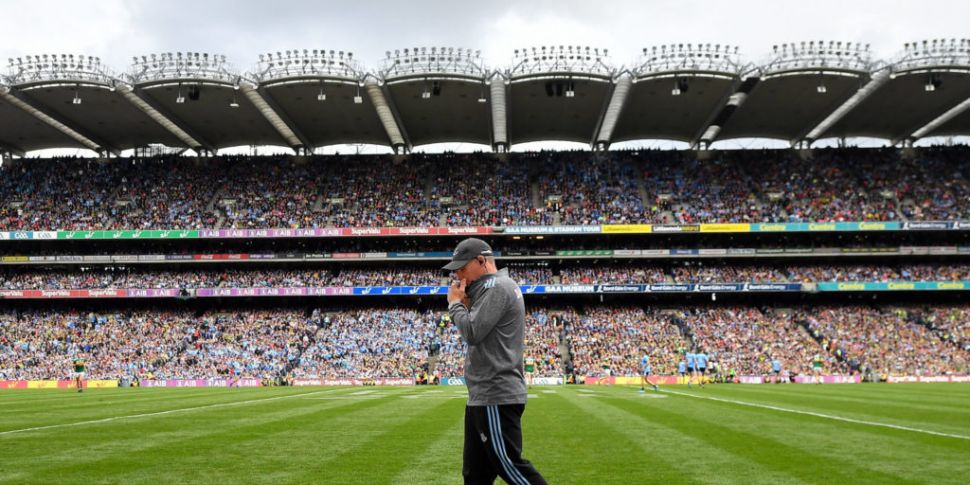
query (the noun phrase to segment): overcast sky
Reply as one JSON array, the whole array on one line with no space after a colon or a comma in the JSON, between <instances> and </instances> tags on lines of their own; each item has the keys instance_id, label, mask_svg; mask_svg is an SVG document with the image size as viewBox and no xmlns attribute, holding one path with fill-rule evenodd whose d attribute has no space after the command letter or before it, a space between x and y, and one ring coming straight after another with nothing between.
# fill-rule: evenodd
<instances>
[{"instance_id":1,"label":"overcast sky","mask_svg":"<svg viewBox=\"0 0 970 485\"><path fill-rule=\"evenodd\" d=\"M763 61L773 44L806 40L834 40L869 43L877 57L888 58L898 54L905 42L934 38L970 38L970 0L903 1L899 0L719 1L666 0L548 1L543 0L470 2L457 1L350 1L338 2L297 0L245 1L123 0L5 0L0 26L0 58L6 68L6 58L39 53L69 53L99 56L116 71L127 70L132 56L169 51L191 51L223 54L243 71L252 70L259 53L289 49L320 48L351 51L369 68L377 68L386 50L419 46L467 47L481 50L490 68L507 67L515 48L566 44L608 48L614 65L632 65L642 48L667 43L716 43L738 45L746 60Z\"/></svg>"}]
</instances>

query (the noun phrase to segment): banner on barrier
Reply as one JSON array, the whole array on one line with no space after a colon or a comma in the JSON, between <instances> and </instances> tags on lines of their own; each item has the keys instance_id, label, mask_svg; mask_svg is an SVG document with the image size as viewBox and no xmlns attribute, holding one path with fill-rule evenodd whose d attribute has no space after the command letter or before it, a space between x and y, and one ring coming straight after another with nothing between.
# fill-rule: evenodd
<instances>
[{"instance_id":1,"label":"banner on barrier","mask_svg":"<svg viewBox=\"0 0 970 485\"><path fill-rule=\"evenodd\" d=\"M534 377L533 380L533 385L563 385L564 381L563 377Z\"/></svg>"},{"instance_id":2,"label":"banner on barrier","mask_svg":"<svg viewBox=\"0 0 970 485\"><path fill-rule=\"evenodd\" d=\"M817 283L818 291L896 291L919 290L970 290L970 281L924 281L920 282L825 282Z\"/></svg>"},{"instance_id":3,"label":"banner on barrier","mask_svg":"<svg viewBox=\"0 0 970 485\"><path fill-rule=\"evenodd\" d=\"M0 240L78 240L101 239L126 240L157 239L267 238L352 237L391 236L479 235L486 234L616 234L683 233L807 232L826 231L892 231L965 230L970 229L970 221L919 221L902 223L897 221L861 221L856 222L752 223L676 224L641 224L504 226L494 227L384 227L362 228L309 228L182 230L46 231L0 231Z\"/></svg>"},{"instance_id":4,"label":"banner on barrier","mask_svg":"<svg viewBox=\"0 0 970 485\"><path fill-rule=\"evenodd\" d=\"M554 252L556 256L572 257L581 256L612 256L615 252L612 250L559 250Z\"/></svg>"},{"instance_id":5,"label":"banner on barrier","mask_svg":"<svg viewBox=\"0 0 970 485\"><path fill-rule=\"evenodd\" d=\"M627 234L650 233L652 232L652 226L649 224L626 224L622 225L601 225L601 232L605 234Z\"/></svg>"},{"instance_id":6,"label":"banner on barrier","mask_svg":"<svg viewBox=\"0 0 970 485\"><path fill-rule=\"evenodd\" d=\"M507 226L501 229L497 228L492 232L516 235L517 234L598 234L602 232L602 227L598 225L587 226L577 225L562 225L558 226L544 225L538 225L534 226Z\"/></svg>"},{"instance_id":7,"label":"banner on barrier","mask_svg":"<svg viewBox=\"0 0 970 485\"><path fill-rule=\"evenodd\" d=\"M743 223L726 223L722 224L700 224L700 232L729 233L736 233L751 232L751 224Z\"/></svg>"},{"instance_id":8,"label":"banner on barrier","mask_svg":"<svg viewBox=\"0 0 970 485\"><path fill-rule=\"evenodd\" d=\"M262 383L259 379L251 378L228 379L221 378L217 379L178 379L156 380L139 380L139 387L230 387L230 383L234 387L261 387Z\"/></svg>"},{"instance_id":9,"label":"banner on barrier","mask_svg":"<svg viewBox=\"0 0 970 485\"><path fill-rule=\"evenodd\" d=\"M763 384L765 379L761 376L738 376L738 382L742 384Z\"/></svg>"},{"instance_id":10,"label":"banner on barrier","mask_svg":"<svg viewBox=\"0 0 970 485\"><path fill-rule=\"evenodd\" d=\"M662 224L656 224L652 226L652 232L657 233L689 233L700 232L700 225L697 224L693 225Z\"/></svg>"},{"instance_id":11,"label":"banner on barrier","mask_svg":"<svg viewBox=\"0 0 970 485\"><path fill-rule=\"evenodd\" d=\"M68 389L75 388L75 384L73 380L0 380L0 389ZM85 388L118 388L118 380L98 380L93 379L85 381Z\"/></svg>"},{"instance_id":12,"label":"banner on barrier","mask_svg":"<svg viewBox=\"0 0 970 485\"><path fill-rule=\"evenodd\" d=\"M970 376L966 375L957 375L947 376L887 376L887 383L937 383L941 382L948 383L965 383L970 382Z\"/></svg>"},{"instance_id":13,"label":"banner on barrier","mask_svg":"<svg viewBox=\"0 0 970 485\"><path fill-rule=\"evenodd\" d=\"M458 386L465 386L466 382L464 377L443 377L440 382L441 385Z\"/></svg>"},{"instance_id":14,"label":"banner on barrier","mask_svg":"<svg viewBox=\"0 0 970 485\"><path fill-rule=\"evenodd\" d=\"M409 378L378 378L366 379L350 378L338 379L316 378L299 378L292 381L292 386L361 386L368 385L391 386L410 386L415 384L414 380Z\"/></svg>"},{"instance_id":15,"label":"banner on barrier","mask_svg":"<svg viewBox=\"0 0 970 485\"><path fill-rule=\"evenodd\" d=\"M637 376L622 376L600 377L586 376L584 382L585 385L642 385L641 377ZM676 376L658 376L650 376L651 382L661 385L667 385L686 384L686 378L682 379ZM705 378L709 381L711 379Z\"/></svg>"},{"instance_id":16,"label":"banner on barrier","mask_svg":"<svg viewBox=\"0 0 970 485\"><path fill-rule=\"evenodd\" d=\"M821 376L823 384L846 384L861 383L861 376L857 375L825 375ZM795 376L795 384L814 384L817 382L815 376L803 375Z\"/></svg>"}]
</instances>

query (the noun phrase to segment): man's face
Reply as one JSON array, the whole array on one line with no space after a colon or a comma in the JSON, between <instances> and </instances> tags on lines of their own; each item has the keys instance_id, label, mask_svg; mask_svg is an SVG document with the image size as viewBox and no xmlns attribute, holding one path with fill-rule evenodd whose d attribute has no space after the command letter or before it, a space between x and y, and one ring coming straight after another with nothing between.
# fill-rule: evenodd
<instances>
[{"instance_id":1,"label":"man's face","mask_svg":"<svg viewBox=\"0 0 970 485\"><path fill-rule=\"evenodd\" d=\"M454 273L458 280L465 279L469 284L482 276L485 272L485 257L480 256L465 264L462 268L458 269Z\"/></svg>"}]
</instances>

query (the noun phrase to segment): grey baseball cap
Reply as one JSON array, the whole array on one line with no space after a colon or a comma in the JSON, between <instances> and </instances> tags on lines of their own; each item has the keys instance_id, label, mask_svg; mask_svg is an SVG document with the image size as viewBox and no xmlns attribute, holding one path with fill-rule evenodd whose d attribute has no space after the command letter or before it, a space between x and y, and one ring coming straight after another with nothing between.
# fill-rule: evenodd
<instances>
[{"instance_id":1,"label":"grey baseball cap","mask_svg":"<svg viewBox=\"0 0 970 485\"><path fill-rule=\"evenodd\" d=\"M467 238L459 243L453 253L452 261L443 267L442 270L453 271L460 269L470 261L480 256L492 257L493 253L491 248L485 241L475 238Z\"/></svg>"}]
</instances>

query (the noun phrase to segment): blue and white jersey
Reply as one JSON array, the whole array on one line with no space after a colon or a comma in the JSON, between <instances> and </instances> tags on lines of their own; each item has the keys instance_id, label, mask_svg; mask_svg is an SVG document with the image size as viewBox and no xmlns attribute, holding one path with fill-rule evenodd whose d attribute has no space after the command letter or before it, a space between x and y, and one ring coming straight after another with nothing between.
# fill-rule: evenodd
<instances>
[{"instance_id":1,"label":"blue and white jersey","mask_svg":"<svg viewBox=\"0 0 970 485\"><path fill-rule=\"evenodd\" d=\"M686 359L687 367L691 369L695 368L695 361L696 357L694 353L693 352L690 352L686 353Z\"/></svg>"},{"instance_id":2,"label":"blue and white jersey","mask_svg":"<svg viewBox=\"0 0 970 485\"><path fill-rule=\"evenodd\" d=\"M706 353L702 352L695 355L696 368L705 369L707 366L708 358Z\"/></svg>"},{"instance_id":3,"label":"blue and white jersey","mask_svg":"<svg viewBox=\"0 0 970 485\"><path fill-rule=\"evenodd\" d=\"M775 372L780 372L781 370L781 363L778 359L774 359L772 362L772 370Z\"/></svg>"},{"instance_id":4,"label":"blue and white jersey","mask_svg":"<svg viewBox=\"0 0 970 485\"><path fill-rule=\"evenodd\" d=\"M687 371L687 367L686 362L682 360L682 361L679 362L678 367L678 372L682 374L686 373Z\"/></svg>"}]
</instances>

